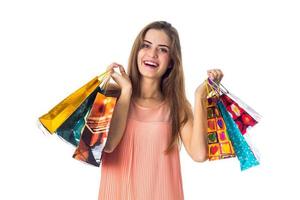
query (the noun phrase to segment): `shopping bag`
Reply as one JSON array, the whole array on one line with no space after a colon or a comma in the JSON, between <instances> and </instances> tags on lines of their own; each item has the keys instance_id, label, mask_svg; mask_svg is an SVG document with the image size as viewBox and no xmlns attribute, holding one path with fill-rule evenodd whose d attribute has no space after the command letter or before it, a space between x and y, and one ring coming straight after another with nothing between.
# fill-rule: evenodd
<instances>
[{"instance_id":1,"label":"shopping bag","mask_svg":"<svg viewBox=\"0 0 300 200\"><path fill-rule=\"evenodd\" d=\"M225 106L227 111L228 111L240 130L243 135L245 135L250 128L251 128L258 123L261 119L261 115L243 101L227 90L221 83L218 84L213 81L214 80L208 79L208 83L219 93L220 97L220 98Z\"/></svg>"},{"instance_id":2,"label":"shopping bag","mask_svg":"<svg viewBox=\"0 0 300 200\"><path fill-rule=\"evenodd\" d=\"M251 168L251 167L259 165L259 162L257 154L254 150L253 146L251 147L248 142L246 137L244 137L238 125L238 118L242 116L242 114L248 114L243 108L239 107L237 103L227 96L224 95L229 94L228 90L224 86L220 87L221 83L217 84L208 78L207 82L208 94L214 94L218 97L216 101L217 105L226 125L228 135L232 143L233 148L237 157L240 162L241 171ZM250 123L245 120L244 125L250 125ZM258 121L254 121L251 125L254 126ZM256 113L252 108L251 114ZM229 107L226 108L225 103ZM251 118L253 120L255 118ZM250 114L249 117L250 118Z\"/></svg>"},{"instance_id":3,"label":"shopping bag","mask_svg":"<svg viewBox=\"0 0 300 200\"><path fill-rule=\"evenodd\" d=\"M217 83L212 80L208 78L207 82L208 80L209 85L214 92L217 93L222 102L229 113L231 117L240 130L246 141L249 146L257 159L260 160L260 155L259 151L255 146L253 142L252 135L253 134L249 134L249 130L257 124L261 120L262 116L252 108L243 101L234 95L225 88L221 83Z\"/></svg>"},{"instance_id":4,"label":"shopping bag","mask_svg":"<svg viewBox=\"0 0 300 200\"><path fill-rule=\"evenodd\" d=\"M54 107L47 113L40 117L39 116L39 121L41 124L49 133L54 134L59 127L77 110L80 106L97 88L106 78L107 81L108 73L109 72L105 72L99 76L96 77L70 95Z\"/></svg>"},{"instance_id":5,"label":"shopping bag","mask_svg":"<svg viewBox=\"0 0 300 200\"><path fill-rule=\"evenodd\" d=\"M242 171L258 165L259 165L259 162L252 150L243 136L235 122L231 117L229 113L226 109L224 105L220 99L217 103L219 109L227 127L227 131L230 139L232 142L233 147L238 159L240 162L240 166Z\"/></svg>"},{"instance_id":6,"label":"shopping bag","mask_svg":"<svg viewBox=\"0 0 300 200\"><path fill-rule=\"evenodd\" d=\"M235 153L230 140L227 133L227 128L223 118L217 106L217 102L219 99L220 98L216 95L218 94L210 96L207 100L207 116L208 134L207 139L208 137L208 158L210 161L213 160L225 159L226 158L235 157Z\"/></svg>"},{"instance_id":7,"label":"shopping bag","mask_svg":"<svg viewBox=\"0 0 300 200\"><path fill-rule=\"evenodd\" d=\"M246 134L247 130L254 126L254 125L258 123L258 121L257 121L242 108L233 100L228 96L226 94L222 94L220 97L226 109L230 114L232 118L238 126L238 127L243 135Z\"/></svg>"},{"instance_id":8,"label":"shopping bag","mask_svg":"<svg viewBox=\"0 0 300 200\"><path fill-rule=\"evenodd\" d=\"M98 92L102 92L100 88L101 87L97 87L95 91L93 91L91 95L83 102L71 116L56 130L56 134L62 139L67 142L77 147L79 143L80 138L83 128L85 124L85 118L91 108L95 98Z\"/></svg>"},{"instance_id":9,"label":"shopping bag","mask_svg":"<svg viewBox=\"0 0 300 200\"><path fill-rule=\"evenodd\" d=\"M91 108L97 93L105 91L107 84L109 80L110 76L108 72L104 72L99 76L93 79L70 95L47 113L39 118L39 124L41 129L45 132L53 134L57 134L60 138L76 147L79 143L80 136L85 123L84 118L87 114Z\"/></svg>"},{"instance_id":10,"label":"shopping bag","mask_svg":"<svg viewBox=\"0 0 300 200\"><path fill-rule=\"evenodd\" d=\"M73 158L95 166L99 166L102 158L102 153L106 143L108 135L111 120L112 116L115 106L117 98L113 97L108 97L98 92L90 112L87 117L85 121L85 125L81 135L80 142L73 155Z\"/></svg>"}]
</instances>

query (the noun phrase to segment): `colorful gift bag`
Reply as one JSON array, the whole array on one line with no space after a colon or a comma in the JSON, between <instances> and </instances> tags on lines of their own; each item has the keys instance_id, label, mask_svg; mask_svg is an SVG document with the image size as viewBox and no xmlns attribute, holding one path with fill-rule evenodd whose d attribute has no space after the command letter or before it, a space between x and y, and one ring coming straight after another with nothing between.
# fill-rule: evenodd
<instances>
[{"instance_id":1,"label":"colorful gift bag","mask_svg":"<svg viewBox=\"0 0 300 200\"><path fill-rule=\"evenodd\" d=\"M96 77L90 81L86 84L77 90L66 98L53 108L46 114L40 117L39 120L46 129L52 134L62 125L64 121L70 117L70 116L84 101L99 85L100 83L98 77Z\"/></svg>"},{"instance_id":2,"label":"colorful gift bag","mask_svg":"<svg viewBox=\"0 0 300 200\"><path fill-rule=\"evenodd\" d=\"M254 127L261 119L261 115L259 114L252 108L243 101L234 95L230 92L220 83L216 84L213 80L207 79L208 83L211 88L214 92L218 94L227 111L228 111L232 119L233 119L243 135L247 143L258 160L260 159L260 154L258 150L254 145L251 138L252 135L250 134L249 133L250 128Z\"/></svg>"},{"instance_id":3,"label":"colorful gift bag","mask_svg":"<svg viewBox=\"0 0 300 200\"><path fill-rule=\"evenodd\" d=\"M254 125L258 123L258 121L253 118L250 114L248 114L246 110L245 110L235 102L235 101L225 94L222 94L220 97L226 108L226 109L230 114L232 118L238 126L238 127L243 135L246 134L247 130L254 126Z\"/></svg>"},{"instance_id":4,"label":"colorful gift bag","mask_svg":"<svg viewBox=\"0 0 300 200\"><path fill-rule=\"evenodd\" d=\"M261 117L260 115L247 105L239 99L228 92L227 94L223 94L219 97L229 113L232 119L233 119L240 130L249 146L257 159L260 160L260 154L258 150L253 144L251 137L253 135L249 134L249 130L253 127L260 121ZM243 105L243 107L241 106L239 105Z\"/></svg>"},{"instance_id":5,"label":"colorful gift bag","mask_svg":"<svg viewBox=\"0 0 300 200\"><path fill-rule=\"evenodd\" d=\"M109 79L109 73L104 71L100 76L96 77L80 88L70 95L65 99L53 108L46 114L39 118L40 126L44 131L53 134L57 133L58 136L68 142L76 146L78 145L81 133L85 123L84 118L90 110L95 98L97 93L102 91L100 87L105 88L107 83ZM98 86L102 84L102 86Z\"/></svg>"},{"instance_id":6,"label":"colorful gift bag","mask_svg":"<svg viewBox=\"0 0 300 200\"><path fill-rule=\"evenodd\" d=\"M220 115L224 121L226 128L226 132L231 143L235 153L240 163L241 170L245 170L260 164L255 153L251 147L249 146L248 142L245 136L248 134L243 135L240 130L237 123L239 118L244 114L248 114L249 109L245 109L239 106L234 100L229 97L224 95L229 94L228 90L224 91L224 89L220 89L219 85L208 79L206 83L207 87L208 99L213 98L216 105L218 109ZM243 129L247 130L250 125L254 126L258 122L250 123L250 119L255 121L254 117L252 118L244 119L243 123L244 126L249 125ZM256 116L260 116L252 109L250 110L251 114L257 114ZM208 111L208 117L211 115L212 111ZM223 101L225 101L228 108L224 105ZM209 137L207 141L210 141ZM239 103L241 102L239 99ZM253 115L249 115L250 117Z\"/></svg>"},{"instance_id":7,"label":"colorful gift bag","mask_svg":"<svg viewBox=\"0 0 300 200\"><path fill-rule=\"evenodd\" d=\"M221 83L217 83L212 80L208 78L208 82L211 87L215 90L215 92L219 93L220 97L226 108L229 112L232 117L237 123L238 124L240 129L243 134L244 135L250 127L252 127L256 124L261 120L261 115L243 101L236 96L232 93L227 90Z\"/></svg>"},{"instance_id":8,"label":"colorful gift bag","mask_svg":"<svg viewBox=\"0 0 300 200\"><path fill-rule=\"evenodd\" d=\"M221 115L218 107L217 106L218 97L216 96L212 96L207 99L207 114L208 136L208 159L211 160L216 160L233 157L235 156L235 153L230 140L228 136L227 131L226 125Z\"/></svg>"},{"instance_id":9,"label":"colorful gift bag","mask_svg":"<svg viewBox=\"0 0 300 200\"><path fill-rule=\"evenodd\" d=\"M221 100L217 102L217 105L226 124L229 137L232 142L233 147L236 154L240 162L240 166L242 171L252 167L255 166L259 165L259 162L243 136L235 122L231 117L229 113L226 109L224 105Z\"/></svg>"},{"instance_id":10,"label":"colorful gift bag","mask_svg":"<svg viewBox=\"0 0 300 200\"><path fill-rule=\"evenodd\" d=\"M240 108L244 109L244 111L245 111L253 118L254 118L255 121L259 122L261 120L262 116L251 107L239 98L233 94L234 93L228 91L224 86L220 84L221 87L224 92L223 92L224 94L238 105L239 105Z\"/></svg>"},{"instance_id":11,"label":"colorful gift bag","mask_svg":"<svg viewBox=\"0 0 300 200\"><path fill-rule=\"evenodd\" d=\"M82 130L83 130L85 124L85 120L84 119L90 110L94 101L95 98L98 92L102 92L98 86L96 89L79 107L61 126L57 129L56 134L67 142L75 146L76 147L78 146Z\"/></svg>"},{"instance_id":12,"label":"colorful gift bag","mask_svg":"<svg viewBox=\"0 0 300 200\"><path fill-rule=\"evenodd\" d=\"M86 119L86 121L80 140L79 144L74 153L73 158L87 163L95 166L99 166L102 158L102 153L105 146L108 135L111 120L115 105L117 99L113 97L107 97L101 93L97 93L97 95L90 112Z\"/></svg>"}]
</instances>

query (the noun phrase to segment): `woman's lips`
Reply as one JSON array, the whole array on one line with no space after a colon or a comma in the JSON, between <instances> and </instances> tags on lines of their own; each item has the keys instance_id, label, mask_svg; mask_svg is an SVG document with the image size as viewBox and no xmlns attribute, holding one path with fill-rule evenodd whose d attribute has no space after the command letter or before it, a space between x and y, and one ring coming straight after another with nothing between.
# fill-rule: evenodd
<instances>
[{"instance_id":1,"label":"woman's lips","mask_svg":"<svg viewBox=\"0 0 300 200\"><path fill-rule=\"evenodd\" d=\"M157 62L149 60L144 60L143 63L145 66L155 68L159 66L159 64Z\"/></svg>"}]
</instances>

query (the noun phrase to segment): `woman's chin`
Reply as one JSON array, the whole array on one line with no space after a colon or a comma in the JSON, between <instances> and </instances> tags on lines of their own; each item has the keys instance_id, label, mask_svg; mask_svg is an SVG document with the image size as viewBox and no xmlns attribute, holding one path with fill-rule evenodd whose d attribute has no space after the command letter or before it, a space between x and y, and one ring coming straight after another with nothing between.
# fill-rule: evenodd
<instances>
[{"instance_id":1,"label":"woman's chin","mask_svg":"<svg viewBox=\"0 0 300 200\"><path fill-rule=\"evenodd\" d=\"M145 78L155 79L159 78L159 77L158 73L153 70L154 71L148 70L143 70L141 71L140 72L141 76Z\"/></svg>"}]
</instances>

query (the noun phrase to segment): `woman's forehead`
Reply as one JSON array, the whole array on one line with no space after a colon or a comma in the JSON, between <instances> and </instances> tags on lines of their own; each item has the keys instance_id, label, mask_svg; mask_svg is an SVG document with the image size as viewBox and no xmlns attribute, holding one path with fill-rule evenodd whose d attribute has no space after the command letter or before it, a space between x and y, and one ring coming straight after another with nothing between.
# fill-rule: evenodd
<instances>
[{"instance_id":1,"label":"woman's forehead","mask_svg":"<svg viewBox=\"0 0 300 200\"><path fill-rule=\"evenodd\" d=\"M152 43L152 44L161 45L165 45L169 46L170 44L170 40L169 36L164 32L166 31L154 29L149 29L146 33L144 39L145 40Z\"/></svg>"}]
</instances>

